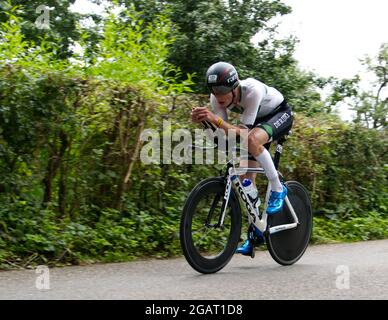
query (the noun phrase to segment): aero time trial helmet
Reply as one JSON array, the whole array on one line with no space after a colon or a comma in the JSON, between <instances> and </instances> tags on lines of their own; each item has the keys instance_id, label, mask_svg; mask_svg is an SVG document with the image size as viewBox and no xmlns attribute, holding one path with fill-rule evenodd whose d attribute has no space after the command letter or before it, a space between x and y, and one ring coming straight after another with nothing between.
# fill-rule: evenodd
<instances>
[{"instance_id":1,"label":"aero time trial helmet","mask_svg":"<svg viewBox=\"0 0 388 320\"><path fill-rule=\"evenodd\" d=\"M239 81L238 74L234 66L228 63L224 62L218 62L209 67L206 73L206 84L207 86L213 94L226 94L230 92L234 89L239 85Z\"/></svg>"}]
</instances>

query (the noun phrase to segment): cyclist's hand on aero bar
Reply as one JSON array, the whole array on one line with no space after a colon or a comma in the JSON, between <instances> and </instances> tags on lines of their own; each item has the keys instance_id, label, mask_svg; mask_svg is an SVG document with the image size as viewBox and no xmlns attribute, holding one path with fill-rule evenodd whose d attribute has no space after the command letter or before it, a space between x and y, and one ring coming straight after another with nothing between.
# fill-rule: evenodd
<instances>
[{"instance_id":1,"label":"cyclist's hand on aero bar","mask_svg":"<svg viewBox=\"0 0 388 320\"><path fill-rule=\"evenodd\" d=\"M191 118L192 116L192 121L196 123L199 123L203 121L208 121L212 123L214 123L216 120L216 116L210 111L205 107L195 107L197 108L193 108L192 111Z\"/></svg>"}]
</instances>

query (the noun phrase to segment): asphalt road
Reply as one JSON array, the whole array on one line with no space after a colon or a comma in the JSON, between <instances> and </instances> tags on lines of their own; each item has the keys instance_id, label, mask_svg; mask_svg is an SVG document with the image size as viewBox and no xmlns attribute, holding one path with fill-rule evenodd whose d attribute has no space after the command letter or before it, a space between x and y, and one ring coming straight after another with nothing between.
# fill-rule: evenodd
<instances>
[{"instance_id":1,"label":"asphalt road","mask_svg":"<svg viewBox=\"0 0 388 320\"><path fill-rule=\"evenodd\" d=\"M310 246L300 261L293 266L285 267L278 265L265 250L257 252L255 259L235 255L229 264L221 271L212 275L202 275L193 270L183 258L164 260L149 260L126 263L105 264L57 268L49 269L49 277L43 278L46 273L39 273L35 270L5 271L0 272L0 299L138 299L142 300L153 299L186 299L190 300L203 299L253 300L270 299L388 299L388 240L357 243Z\"/></svg>"}]
</instances>

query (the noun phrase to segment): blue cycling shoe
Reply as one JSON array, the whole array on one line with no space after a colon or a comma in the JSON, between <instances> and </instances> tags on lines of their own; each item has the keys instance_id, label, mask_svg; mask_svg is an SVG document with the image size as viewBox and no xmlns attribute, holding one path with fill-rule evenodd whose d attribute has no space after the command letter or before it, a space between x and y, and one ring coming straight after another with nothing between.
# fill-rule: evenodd
<instances>
[{"instance_id":1,"label":"blue cycling shoe","mask_svg":"<svg viewBox=\"0 0 388 320\"><path fill-rule=\"evenodd\" d=\"M263 244L265 241L263 234L258 230L255 226L251 225L248 230L248 238L244 243L244 244L237 248L236 252L245 256L251 256L253 259L254 253L254 247Z\"/></svg>"},{"instance_id":2,"label":"blue cycling shoe","mask_svg":"<svg viewBox=\"0 0 388 320\"><path fill-rule=\"evenodd\" d=\"M283 191L281 192L277 192L271 191L271 194L268 202L268 206L266 211L268 215L272 215L277 213L280 212L284 204L284 201L287 195L287 189L285 185L283 185Z\"/></svg>"},{"instance_id":3,"label":"blue cycling shoe","mask_svg":"<svg viewBox=\"0 0 388 320\"><path fill-rule=\"evenodd\" d=\"M247 256L251 256L254 246L252 242L252 240L248 239L244 242L244 244L237 248L236 253L238 253Z\"/></svg>"}]
</instances>

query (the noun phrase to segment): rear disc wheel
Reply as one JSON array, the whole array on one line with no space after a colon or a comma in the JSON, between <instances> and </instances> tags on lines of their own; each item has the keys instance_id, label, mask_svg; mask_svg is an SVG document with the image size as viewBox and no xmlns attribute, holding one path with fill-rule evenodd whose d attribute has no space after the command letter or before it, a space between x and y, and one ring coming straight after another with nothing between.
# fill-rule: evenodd
<instances>
[{"instance_id":1,"label":"rear disc wheel","mask_svg":"<svg viewBox=\"0 0 388 320\"><path fill-rule=\"evenodd\" d=\"M291 181L286 183L288 190L288 198L299 220L299 224L296 228L282 231L272 234L266 233L266 238L268 249L273 259L278 263L282 265L292 265L300 259L304 253L309 243L311 237L313 224L313 218L310 199L307 190L299 182ZM281 212L274 215L268 216L268 229L278 225L289 224L294 222L290 211L286 203L285 203Z\"/></svg>"}]
</instances>

